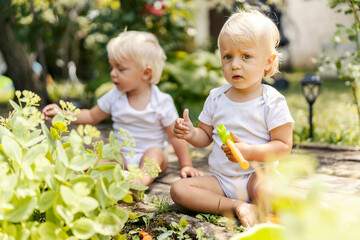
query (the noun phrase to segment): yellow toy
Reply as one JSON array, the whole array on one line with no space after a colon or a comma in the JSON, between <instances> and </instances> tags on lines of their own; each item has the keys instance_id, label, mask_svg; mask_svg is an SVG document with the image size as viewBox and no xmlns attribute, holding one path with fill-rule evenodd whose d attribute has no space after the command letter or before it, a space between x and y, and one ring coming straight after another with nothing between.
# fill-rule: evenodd
<instances>
[{"instance_id":1,"label":"yellow toy","mask_svg":"<svg viewBox=\"0 0 360 240\"><path fill-rule=\"evenodd\" d=\"M221 139L223 143L229 147L232 153L236 159L239 163L241 167L241 168L245 170L249 168L249 164L247 160L245 159L241 153L236 147L234 143L234 140L231 135L230 132L228 132L223 124L219 124L217 128L217 132L220 136L220 140Z\"/></svg>"}]
</instances>

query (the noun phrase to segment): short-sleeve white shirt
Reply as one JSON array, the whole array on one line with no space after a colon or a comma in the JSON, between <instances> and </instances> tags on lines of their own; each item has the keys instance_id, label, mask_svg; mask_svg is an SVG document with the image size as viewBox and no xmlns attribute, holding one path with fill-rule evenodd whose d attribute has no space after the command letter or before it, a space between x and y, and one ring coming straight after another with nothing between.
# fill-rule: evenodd
<instances>
[{"instance_id":1,"label":"short-sleeve white shirt","mask_svg":"<svg viewBox=\"0 0 360 240\"><path fill-rule=\"evenodd\" d=\"M263 95L247 102L233 102L224 94L232 85L226 84L218 88L212 90L209 95L199 116L201 122L214 127L212 135L214 141L212 151L209 157L209 164L211 167L211 171L227 176L232 177L250 173L254 171L251 161L249 169L243 170L238 163L234 163L228 160L225 154L221 148L222 143L216 130L217 125L223 124L228 131L233 131L240 139L249 144L262 144L270 141L270 131L277 127L290 122L294 122L284 97L274 88L268 85L263 84ZM260 163L261 167L273 165L275 163Z\"/></svg>"},{"instance_id":2,"label":"short-sleeve white shirt","mask_svg":"<svg viewBox=\"0 0 360 240\"><path fill-rule=\"evenodd\" d=\"M120 91L115 87L98 99L97 103L101 110L111 115L115 135L120 142L124 141L124 137L117 134L120 129L126 129L133 137L136 145L134 149L130 149L124 147L121 149L124 153L133 150L138 153L143 153L151 147L159 147L164 149L166 145L167 135L165 127L170 126L179 117L172 98L169 94L161 92L156 85L152 85L151 94L151 98L148 104L144 110L135 110L129 103L126 94Z\"/></svg>"}]
</instances>

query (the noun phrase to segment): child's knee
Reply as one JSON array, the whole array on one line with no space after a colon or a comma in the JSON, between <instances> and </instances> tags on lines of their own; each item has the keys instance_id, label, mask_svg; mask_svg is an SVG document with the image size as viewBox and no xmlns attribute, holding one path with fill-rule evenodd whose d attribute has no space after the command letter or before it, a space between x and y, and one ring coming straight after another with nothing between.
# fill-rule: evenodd
<instances>
[{"instance_id":1,"label":"child's knee","mask_svg":"<svg viewBox=\"0 0 360 240\"><path fill-rule=\"evenodd\" d=\"M152 147L148 149L147 149L143 155L143 158L154 159L160 159L162 160L167 158L165 153L162 148L156 147Z\"/></svg>"},{"instance_id":2,"label":"child's knee","mask_svg":"<svg viewBox=\"0 0 360 240\"><path fill-rule=\"evenodd\" d=\"M177 203L181 202L181 199L183 195L183 187L184 187L182 179L180 179L171 185L170 192L171 197L175 203Z\"/></svg>"},{"instance_id":3,"label":"child's knee","mask_svg":"<svg viewBox=\"0 0 360 240\"><path fill-rule=\"evenodd\" d=\"M142 160L143 162L146 157L149 160L153 160L159 165L162 170L163 171L165 171L167 169L168 165L168 161L167 156L163 150L164 149L162 149L158 147L151 147L153 148L149 148L143 155Z\"/></svg>"}]
</instances>

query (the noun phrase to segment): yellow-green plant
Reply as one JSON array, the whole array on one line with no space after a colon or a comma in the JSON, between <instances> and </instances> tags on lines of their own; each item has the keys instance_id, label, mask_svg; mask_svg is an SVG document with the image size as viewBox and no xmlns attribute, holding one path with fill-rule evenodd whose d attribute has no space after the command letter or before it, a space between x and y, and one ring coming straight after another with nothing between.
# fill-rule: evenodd
<instances>
[{"instance_id":1,"label":"yellow-green plant","mask_svg":"<svg viewBox=\"0 0 360 240\"><path fill-rule=\"evenodd\" d=\"M41 113L37 108L40 98L32 92L26 91L21 92L17 91L18 104L10 99L10 103L14 109L7 118L1 118L0 133L0 239L57 239L119 239L121 230L129 217L129 212L117 206L118 201L132 202L131 189L143 192L147 187L134 184L129 180L142 177L140 169L132 169L128 175L123 171L120 151L122 146L115 138L112 131L109 136L109 143L98 141L92 144L93 149L87 149L83 146L91 146L92 138L99 137L100 132L92 126L80 126L76 129L69 131L68 126L74 118L74 114L78 111L72 104L61 102L65 114L60 112L53 120L50 129L46 126ZM98 163L98 159L114 159L118 162Z\"/></svg>"},{"instance_id":2,"label":"yellow-green plant","mask_svg":"<svg viewBox=\"0 0 360 240\"><path fill-rule=\"evenodd\" d=\"M293 154L289 157L279 162L279 166L278 170L282 173L283 180L274 182L270 181L265 182L266 188L273 196L266 199L270 204L273 211L279 216L279 224L271 223L262 223L241 233L234 236L229 240L258 240L262 239L273 240L348 240L356 239L360 234L360 219L359 194L352 195L344 193L339 189L326 189L325 176L318 174L314 175L317 162L315 157L304 154ZM303 184L305 180L307 183L306 191ZM335 186L341 187L341 183ZM334 194L335 190L339 194ZM261 177L261 173L257 176Z\"/></svg>"}]
</instances>

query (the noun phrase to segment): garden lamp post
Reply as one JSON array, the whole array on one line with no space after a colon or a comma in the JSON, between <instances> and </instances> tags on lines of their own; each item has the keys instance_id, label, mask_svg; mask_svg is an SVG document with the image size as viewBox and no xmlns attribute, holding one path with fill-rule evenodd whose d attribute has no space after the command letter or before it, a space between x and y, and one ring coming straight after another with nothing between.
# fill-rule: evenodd
<instances>
[{"instance_id":1,"label":"garden lamp post","mask_svg":"<svg viewBox=\"0 0 360 240\"><path fill-rule=\"evenodd\" d=\"M305 74L304 78L301 79L300 82L302 86L303 93L309 105L309 114L310 134L310 138L313 139L313 126L312 121L313 109L313 105L319 93L320 87L322 81L318 75L314 74Z\"/></svg>"}]
</instances>

